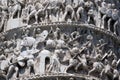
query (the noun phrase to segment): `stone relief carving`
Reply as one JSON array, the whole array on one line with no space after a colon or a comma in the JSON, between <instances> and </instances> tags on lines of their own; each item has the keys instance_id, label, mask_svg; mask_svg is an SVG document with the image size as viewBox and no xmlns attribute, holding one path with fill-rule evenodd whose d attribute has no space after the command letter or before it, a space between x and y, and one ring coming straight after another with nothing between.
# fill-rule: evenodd
<instances>
[{"instance_id":1,"label":"stone relief carving","mask_svg":"<svg viewBox=\"0 0 120 80\"><path fill-rule=\"evenodd\" d=\"M66 35L61 31L61 29L57 27L58 28L51 28L51 30L43 30L43 32L42 33L41 28L32 29L34 30L30 33L34 33L34 34L22 37L23 33L19 39L19 43L17 42L16 41L14 48L12 45L9 49L7 46L11 45L10 44L10 42L8 41L3 41L9 43L9 45L7 45L3 52L3 53L5 53L0 56L1 66L1 74L7 79L18 79L23 77L21 76L27 76L47 74L56 73L81 73L87 75L89 75L101 78L112 79L119 79L119 65L120 61L116 55L116 51L112 50L112 49L114 45L109 44L109 43L105 38L101 39L99 39L95 38L96 35L92 35L91 32L82 35L82 29L81 31L77 31L69 32L69 34L67 36L68 40L64 39L62 35ZM42 45L43 46L39 49L38 45ZM97 39L99 41L97 42L93 42L95 41L92 41ZM17 38L13 38L13 43L12 41L11 44L14 43L14 39L17 40L15 39ZM28 31L23 32L27 34L28 34ZM111 47L109 48L105 48L105 46ZM84 39L82 43L81 39ZM21 48L18 48L18 44L19 46ZM44 44L40 43L43 42ZM5 45L5 42L4 44L1 45ZM29 29L28 29L29 31L31 30ZM40 31L40 33L37 32ZM97 75L95 74L98 73Z\"/></svg>"},{"instance_id":2,"label":"stone relief carving","mask_svg":"<svg viewBox=\"0 0 120 80\"><path fill-rule=\"evenodd\" d=\"M9 0L11 1L5 0L1 0L1 13L2 17L1 24L1 30L3 31L2 28L3 27L4 27L3 29L6 30L6 28L10 26L11 25L7 24L9 20L14 19L21 18L23 22L23 24L25 24L29 25L33 23L37 23L36 24L44 22L46 23L53 22L61 22L66 21L70 22L75 21L80 22L84 24L85 23L96 25L96 26L104 29L108 29L108 31L111 31L116 34L119 22L119 11L117 6L114 6L120 3L118 2L120 1L116 2L112 1L112 2L105 0L98 0L94 1L90 0L81 0L83 1L76 0L70 1L72 0L56 0L42 1L34 0L36 1L28 0ZM112 23L114 24L111 24Z\"/></svg>"},{"instance_id":3,"label":"stone relief carving","mask_svg":"<svg viewBox=\"0 0 120 80\"><path fill-rule=\"evenodd\" d=\"M112 33L116 36L120 36L119 29L119 25L120 21L119 16L119 9L116 5L120 2L116 2L112 0L110 0L114 2L110 2L107 0L95 0L97 1L91 0L47 0L43 1L35 0L1 0L0 3L1 14L0 24L1 22L0 29L1 32L5 31L8 26L7 24L9 20L13 20L21 18L23 23L23 24L27 25L14 34L9 35L9 31L4 34L0 34L1 39L0 40L0 76L7 80L13 80L22 79L28 76L36 76L46 74L53 74L53 73L57 74L61 73L80 74L97 77L101 79L110 80L119 80L119 73L120 61L119 57L120 49L120 45L111 38L106 35L102 35L98 33L91 29L78 28L65 30L59 27L50 25L48 29L40 27L36 27L37 24L42 24L46 25L46 23L50 23L57 24L57 22L61 22L59 24L63 22L68 23L68 24L74 22L78 24L80 23L83 24L92 25L92 27L98 27L98 29L107 31ZM72 76L69 80L76 80ZM13 36L9 41L8 36L9 36ZM32 25L34 23L35 27Z\"/></svg>"}]
</instances>

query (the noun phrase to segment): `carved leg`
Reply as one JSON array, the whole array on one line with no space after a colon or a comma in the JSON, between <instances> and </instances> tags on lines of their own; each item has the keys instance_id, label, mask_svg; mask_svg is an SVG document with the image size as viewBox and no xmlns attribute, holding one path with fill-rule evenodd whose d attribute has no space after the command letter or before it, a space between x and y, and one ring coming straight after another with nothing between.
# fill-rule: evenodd
<instances>
[{"instance_id":1,"label":"carved leg","mask_svg":"<svg viewBox=\"0 0 120 80\"><path fill-rule=\"evenodd\" d=\"M116 32L117 28L116 30L118 23L118 21L116 21L113 26L114 28L114 34L116 34Z\"/></svg>"},{"instance_id":2,"label":"carved leg","mask_svg":"<svg viewBox=\"0 0 120 80\"><path fill-rule=\"evenodd\" d=\"M86 63L82 63L83 71L86 73L88 73L88 65Z\"/></svg>"},{"instance_id":3,"label":"carved leg","mask_svg":"<svg viewBox=\"0 0 120 80\"><path fill-rule=\"evenodd\" d=\"M110 31L111 24L110 24L112 20L111 17L108 21L108 31Z\"/></svg>"},{"instance_id":4,"label":"carved leg","mask_svg":"<svg viewBox=\"0 0 120 80\"><path fill-rule=\"evenodd\" d=\"M36 23L39 23L38 18L39 14L41 13L41 9L37 11L36 11L35 15Z\"/></svg>"},{"instance_id":5,"label":"carved leg","mask_svg":"<svg viewBox=\"0 0 120 80\"><path fill-rule=\"evenodd\" d=\"M65 72L66 72L75 65L71 64L66 68Z\"/></svg>"},{"instance_id":6,"label":"carved leg","mask_svg":"<svg viewBox=\"0 0 120 80\"><path fill-rule=\"evenodd\" d=\"M101 78L105 76L104 75L105 69L103 69L100 74L100 76Z\"/></svg>"},{"instance_id":7,"label":"carved leg","mask_svg":"<svg viewBox=\"0 0 120 80\"><path fill-rule=\"evenodd\" d=\"M51 72L53 67L53 64L50 64L47 70L46 69L47 72Z\"/></svg>"},{"instance_id":8,"label":"carved leg","mask_svg":"<svg viewBox=\"0 0 120 80\"><path fill-rule=\"evenodd\" d=\"M4 15L0 25L0 32L4 26L3 26L5 23L5 13ZM5 28L4 27L4 29L5 29Z\"/></svg>"},{"instance_id":9,"label":"carved leg","mask_svg":"<svg viewBox=\"0 0 120 80\"><path fill-rule=\"evenodd\" d=\"M75 68L76 73L77 72L79 67L83 64L82 63L78 63L76 67Z\"/></svg>"},{"instance_id":10,"label":"carved leg","mask_svg":"<svg viewBox=\"0 0 120 80\"><path fill-rule=\"evenodd\" d=\"M38 12L37 14L36 12L35 17L36 22L34 23L38 24L39 20L38 22Z\"/></svg>"},{"instance_id":11,"label":"carved leg","mask_svg":"<svg viewBox=\"0 0 120 80\"><path fill-rule=\"evenodd\" d=\"M95 68L94 68L88 72L88 75L90 75L97 69Z\"/></svg>"},{"instance_id":12,"label":"carved leg","mask_svg":"<svg viewBox=\"0 0 120 80\"><path fill-rule=\"evenodd\" d=\"M41 72L37 69L40 67L40 57L36 57L38 58L35 58L34 65L35 75L39 75L40 73Z\"/></svg>"},{"instance_id":13,"label":"carved leg","mask_svg":"<svg viewBox=\"0 0 120 80\"><path fill-rule=\"evenodd\" d=\"M20 12L22 11L18 10L17 18L21 17L20 16Z\"/></svg>"},{"instance_id":14,"label":"carved leg","mask_svg":"<svg viewBox=\"0 0 120 80\"><path fill-rule=\"evenodd\" d=\"M90 16L88 16L87 22L90 23Z\"/></svg>"},{"instance_id":15,"label":"carved leg","mask_svg":"<svg viewBox=\"0 0 120 80\"><path fill-rule=\"evenodd\" d=\"M12 65L11 65L8 70L6 77L7 80L9 80L9 79L12 75L14 71L14 68L16 68Z\"/></svg>"},{"instance_id":16,"label":"carved leg","mask_svg":"<svg viewBox=\"0 0 120 80\"><path fill-rule=\"evenodd\" d=\"M75 11L72 11L71 17L72 21L73 19L77 20L75 15Z\"/></svg>"},{"instance_id":17,"label":"carved leg","mask_svg":"<svg viewBox=\"0 0 120 80\"><path fill-rule=\"evenodd\" d=\"M12 14L12 17L10 18L14 18L14 16L17 12L19 10L14 10Z\"/></svg>"},{"instance_id":18,"label":"carved leg","mask_svg":"<svg viewBox=\"0 0 120 80\"><path fill-rule=\"evenodd\" d=\"M80 19L80 15L78 11L76 12L77 20L78 22Z\"/></svg>"},{"instance_id":19,"label":"carved leg","mask_svg":"<svg viewBox=\"0 0 120 80\"><path fill-rule=\"evenodd\" d=\"M11 79L16 80L17 80L18 74L18 69L19 71L18 67L13 68L15 69L15 73L13 74L13 78Z\"/></svg>"},{"instance_id":20,"label":"carved leg","mask_svg":"<svg viewBox=\"0 0 120 80\"><path fill-rule=\"evenodd\" d=\"M81 15L80 17L81 12L80 8L79 8L76 13L77 19L79 21L81 17Z\"/></svg>"},{"instance_id":21,"label":"carved leg","mask_svg":"<svg viewBox=\"0 0 120 80\"><path fill-rule=\"evenodd\" d=\"M33 10L29 15L27 19L27 24L28 24L31 17L34 16L35 16L36 10Z\"/></svg>"},{"instance_id":22,"label":"carved leg","mask_svg":"<svg viewBox=\"0 0 120 80\"><path fill-rule=\"evenodd\" d=\"M102 18L102 22L101 20L102 24L101 28L106 29L105 24L105 20L107 16L105 14Z\"/></svg>"},{"instance_id":23,"label":"carved leg","mask_svg":"<svg viewBox=\"0 0 120 80\"><path fill-rule=\"evenodd\" d=\"M67 15L68 12L66 11L63 16L62 18L62 22L63 20L64 22Z\"/></svg>"}]
</instances>

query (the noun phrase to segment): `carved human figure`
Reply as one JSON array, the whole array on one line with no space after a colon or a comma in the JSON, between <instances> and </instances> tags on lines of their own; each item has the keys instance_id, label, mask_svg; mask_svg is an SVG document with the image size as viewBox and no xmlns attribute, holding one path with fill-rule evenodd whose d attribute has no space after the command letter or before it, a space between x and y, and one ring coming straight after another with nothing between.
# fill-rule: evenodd
<instances>
[{"instance_id":1,"label":"carved human figure","mask_svg":"<svg viewBox=\"0 0 120 80\"><path fill-rule=\"evenodd\" d=\"M94 73L98 72L100 75L100 73L104 66L101 62L93 62L93 67L88 73L88 75L92 75L93 74L95 76L99 76Z\"/></svg>"},{"instance_id":2,"label":"carved human figure","mask_svg":"<svg viewBox=\"0 0 120 80\"><path fill-rule=\"evenodd\" d=\"M103 0L101 3L100 8L99 6L98 10L100 13L99 17L100 17L101 20L100 25L101 23L100 27L103 28L104 28L103 25L104 23L102 21L103 16L106 14L107 8L107 2L106 4L105 0Z\"/></svg>"},{"instance_id":3,"label":"carved human figure","mask_svg":"<svg viewBox=\"0 0 120 80\"><path fill-rule=\"evenodd\" d=\"M72 0L63 0L65 3L65 5L72 5Z\"/></svg>"},{"instance_id":4,"label":"carved human figure","mask_svg":"<svg viewBox=\"0 0 120 80\"><path fill-rule=\"evenodd\" d=\"M36 40L32 37L24 37L22 41L21 42L21 46L25 46L28 50L30 47L34 48L35 42Z\"/></svg>"},{"instance_id":5,"label":"carved human figure","mask_svg":"<svg viewBox=\"0 0 120 80\"><path fill-rule=\"evenodd\" d=\"M96 23L94 18L95 16L94 10L92 9L90 9L87 14L88 14L88 18L87 21L90 25L91 23L95 25Z\"/></svg>"},{"instance_id":6,"label":"carved human figure","mask_svg":"<svg viewBox=\"0 0 120 80\"><path fill-rule=\"evenodd\" d=\"M88 13L89 10L94 8L94 5L92 1L91 0L87 0L85 3L85 7Z\"/></svg>"},{"instance_id":7,"label":"carved human figure","mask_svg":"<svg viewBox=\"0 0 120 80\"><path fill-rule=\"evenodd\" d=\"M73 47L73 48L69 50L71 51L66 54L67 55L68 53L69 57L69 64L65 70L65 72L67 72L71 69L77 71L79 67L78 65L79 63L78 59L79 53L79 48L75 47ZM66 56L65 58L67 58Z\"/></svg>"},{"instance_id":8,"label":"carved human figure","mask_svg":"<svg viewBox=\"0 0 120 80\"><path fill-rule=\"evenodd\" d=\"M107 44L108 43L105 43L104 39L100 39L96 46L95 48L94 46L94 50L93 48L94 52L93 57L94 55L97 59L97 57L102 57L104 49Z\"/></svg>"},{"instance_id":9,"label":"carved human figure","mask_svg":"<svg viewBox=\"0 0 120 80\"><path fill-rule=\"evenodd\" d=\"M113 73L112 73L112 67L110 65L108 60L105 60L105 64L103 70L101 71L100 76L103 78L104 77L106 79L109 80L109 79L112 79L113 76L112 75ZM105 76L105 77L104 76Z\"/></svg>"},{"instance_id":10,"label":"carved human figure","mask_svg":"<svg viewBox=\"0 0 120 80\"><path fill-rule=\"evenodd\" d=\"M27 71L28 75L33 75L31 74L32 72L32 68L34 72L34 56L32 54L30 57L30 54L28 58L29 58L27 61L27 65L28 73Z\"/></svg>"},{"instance_id":11,"label":"carved human figure","mask_svg":"<svg viewBox=\"0 0 120 80\"><path fill-rule=\"evenodd\" d=\"M83 45L83 47L88 48L84 50L86 50L86 55L88 55L92 54L93 42L92 44L93 36L92 35L88 35L87 38L86 44L85 42Z\"/></svg>"},{"instance_id":12,"label":"carved human figure","mask_svg":"<svg viewBox=\"0 0 120 80\"><path fill-rule=\"evenodd\" d=\"M51 72L57 73L60 72L60 63L59 58L60 58L58 54L59 54L59 50L55 50L51 57L51 60L50 65L49 63L46 69L46 71L50 73Z\"/></svg>"},{"instance_id":13,"label":"carved human figure","mask_svg":"<svg viewBox=\"0 0 120 80\"><path fill-rule=\"evenodd\" d=\"M47 12L48 10L48 16L51 22L55 22L59 20L59 16L60 10L60 8L62 13L62 10L61 5L63 8L63 4L61 0L50 0L49 3L50 1L48 8ZM62 21L62 20L61 19L61 21Z\"/></svg>"},{"instance_id":14,"label":"carved human figure","mask_svg":"<svg viewBox=\"0 0 120 80\"><path fill-rule=\"evenodd\" d=\"M62 22L62 18L64 14L62 9L59 10L59 14L58 21L61 22Z\"/></svg>"},{"instance_id":15,"label":"carved human figure","mask_svg":"<svg viewBox=\"0 0 120 80\"><path fill-rule=\"evenodd\" d=\"M85 22L83 20L85 19L84 10L85 9L81 6L80 6L77 11L76 14L78 22L79 20Z\"/></svg>"},{"instance_id":16,"label":"carved human figure","mask_svg":"<svg viewBox=\"0 0 120 80\"><path fill-rule=\"evenodd\" d=\"M103 60L107 59L110 65L111 63L112 65L112 61L115 62L113 61L117 59L117 58L114 52L110 49L108 52L103 55L102 60ZM115 65L114 64L114 66L115 66Z\"/></svg>"},{"instance_id":17,"label":"carved human figure","mask_svg":"<svg viewBox=\"0 0 120 80\"><path fill-rule=\"evenodd\" d=\"M57 27L54 33L55 39L57 40L61 38L61 32L60 28Z\"/></svg>"},{"instance_id":18,"label":"carved human figure","mask_svg":"<svg viewBox=\"0 0 120 80\"><path fill-rule=\"evenodd\" d=\"M55 72L60 72L60 63L58 53L55 51L52 57L53 70Z\"/></svg>"},{"instance_id":19,"label":"carved human figure","mask_svg":"<svg viewBox=\"0 0 120 80\"><path fill-rule=\"evenodd\" d=\"M91 0L87 0L85 3L85 7L87 15L87 22L90 23L92 22L92 24L96 24L94 18L95 17L94 10L94 5L92 1Z\"/></svg>"},{"instance_id":20,"label":"carved human figure","mask_svg":"<svg viewBox=\"0 0 120 80\"><path fill-rule=\"evenodd\" d=\"M72 6L70 5L66 5L65 10L65 12L63 16L63 21L66 21L66 19L70 19L72 21L74 18L75 20L75 12ZM70 18L68 18L68 16L69 14Z\"/></svg>"},{"instance_id":21,"label":"carved human figure","mask_svg":"<svg viewBox=\"0 0 120 80\"><path fill-rule=\"evenodd\" d=\"M29 24L30 18L33 16L35 16L36 10L34 4L35 3L31 0L29 0L27 4L29 5L27 6L28 10L27 15L28 13L27 20L27 24Z\"/></svg>"},{"instance_id":22,"label":"carved human figure","mask_svg":"<svg viewBox=\"0 0 120 80\"><path fill-rule=\"evenodd\" d=\"M66 46L65 42L63 41L65 40L60 39L58 40L56 40L56 48L65 48Z\"/></svg>"},{"instance_id":23,"label":"carved human figure","mask_svg":"<svg viewBox=\"0 0 120 80\"><path fill-rule=\"evenodd\" d=\"M41 3L37 2L36 1L35 8L36 6L36 11L35 15L36 23L43 22L43 19L44 21L47 15L46 12L47 6L48 8L49 3L45 6L44 7ZM39 22L39 20L40 20L40 21Z\"/></svg>"},{"instance_id":24,"label":"carved human figure","mask_svg":"<svg viewBox=\"0 0 120 80\"><path fill-rule=\"evenodd\" d=\"M79 6L83 7L85 3L85 1L83 0L73 0L73 4L72 5L74 9L78 8Z\"/></svg>"},{"instance_id":25,"label":"carved human figure","mask_svg":"<svg viewBox=\"0 0 120 80\"><path fill-rule=\"evenodd\" d=\"M20 16L22 8L22 7L19 1L20 0L13 0L14 4L13 2L14 7L13 5L13 11L11 17L11 18L15 18L14 17L17 13L17 17L18 19L21 15Z\"/></svg>"},{"instance_id":26,"label":"carved human figure","mask_svg":"<svg viewBox=\"0 0 120 80\"><path fill-rule=\"evenodd\" d=\"M65 70L66 73L71 69L73 68L75 70L76 65L78 64L78 60L76 59L71 58L70 60L69 58L69 64Z\"/></svg>"},{"instance_id":27,"label":"carved human figure","mask_svg":"<svg viewBox=\"0 0 120 80\"><path fill-rule=\"evenodd\" d=\"M0 68L3 72L4 74L5 72L9 67L9 61L7 60L2 60L0 65L3 65L1 66L0 67Z\"/></svg>"},{"instance_id":28,"label":"carved human figure","mask_svg":"<svg viewBox=\"0 0 120 80\"><path fill-rule=\"evenodd\" d=\"M111 4L107 4L107 9L105 14L103 15L102 20L103 27L104 29L108 29L110 32L110 19L112 16L112 9L113 11ZM108 24L105 23L109 22L108 23Z\"/></svg>"},{"instance_id":29,"label":"carved human figure","mask_svg":"<svg viewBox=\"0 0 120 80\"><path fill-rule=\"evenodd\" d=\"M6 77L6 79L11 79L9 78L16 79L17 79L19 75L19 71L18 73L19 69L17 65L17 59L18 55L14 54L13 54L10 59L11 63L10 61L10 67L9 65L8 71Z\"/></svg>"},{"instance_id":30,"label":"carved human figure","mask_svg":"<svg viewBox=\"0 0 120 80\"><path fill-rule=\"evenodd\" d=\"M112 68L117 69L118 69L120 63L120 59L116 60L115 58L111 63Z\"/></svg>"},{"instance_id":31,"label":"carved human figure","mask_svg":"<svg viewBox=\"0 0 120 80\"><path fill-rule=\"evenodd\" d=\"M47 30L41 31L41 29L40 28L36 28L35 30L34 28L33 34L36 40L35 45L34 43L34 48L37 48L38 44L40 43L42 47L42 43L44 43L48 35L48 31ZM44 45L43 44L43 46L44 46Z\"/></svg>"},{"instance_id":32,"label":"carved human figure","mask_svg":"<svg viewBox=\"0 0 120 80\"><path fill-rule=\"evenodd\" d=\"M48 39L46 42L46 48L51 49L51 48L55 48L56 46L56 41L51 39Z\"/></svg>"},{"instance_id":33,"label":"carved human figure","mask_svg":"<svg viewBox=\"0 0 120 80\"><path fill-rule=\"evenodd\" d=\"M1 18L2 18L0 26L0 31L3 29L5 29L4 25L5 26L6 25L8 18L8 2L10 1L6 0L1 0L0 9L2 10L1 14L2 12Z\"/></svg>"},{"instance_id":34,"label":"carved human figure","mask_svg":"<svg viewBox=\"0 0 120 80\"><path fill-rule=\"evenodd\" d=\"M70 38L69 39L69 35L65 34L64 32L62 35L61 33L61 39L65 41L66 42L68 42Z\"/></svg>"},{"instance_id":35,"label":"carved human figure","mask_svg":"<svg viewBox=\"0 0 120 80\"><path fill-rule=\"evenodd\" d=\"M32 49L30 50L28 50L21 52L20 56L18 57L19 61L18 64L22 67L24 67L25 65L25 61L27 61L27 65L26 63L27 67L26 65L26 70L25 75L28 74L26 75L31 75L31 73L32 67L34 72L34 58Z\"/></svg>"},{"instance_id":36,"label":"carved human figure","mask_svg":"<svg viewBox=\"0 0 120 80\"><path fill-rule=\"evenodd\" d=\"M113 80L119 80L119 71L116 69L114 69L113 72L114 76L113 74Z\"/></svg>"},{"instance_id":37,"label":"carved human figure","mask_svg":"<svg viewBox=\"0 0 120 80\"><path fill-rule=\"evenodd\" d=\"M24 37L28 37L30 35L30 31L29 28L23 28L22 36L23 34L22 39Z\"/></svg>"},{"instance_id":38,"label":"carved human figure","mask_svg":"<svg viewBox=\"0 0 120 80\"><path fill-rule=\"evenodd\" d=\"M78 73L78 68L80 68L80 69L84 71L82 72L88 73L88 68L86 56L84 53L80 58L80 56L76 57L78 58L80 62L78 64L75 68L75 69Z\"/></svg>"},{"instance_id":39,"label":"carved human figure","mask_svg":"<svg viewBox=\"0 0 120 80\"><path fill-rule=\"evenodd\" d=\"M99 10L101 14L101 19L105 13L106 15L107 7L107 2L106 4L105 0L103 0L101 3L101 8L100 6Z\"/></svg>"},{"instance_id":40,"label":"carved human figure","mask_svg":"<svg viewBox=\"0 0 120 80\"><path fill-rule=\"evenodd\" d=\"M81 34L80 36L79 31L75 31L70 34L71 35L71 39L70 37L68 44L72 46L78 46L79 48L79 43L78 39L82 38L81 37Z\"/></svg>"},{"instance_id":41,"label":"carved human figure","mask_svg":"<svg viewBox=\"0 0 120 80\"><path fill-rule=\"evenodd\" d=\"M113 9L112 11L112 15L110 20L109 18L108 25L108 30L110 31L112 26L113 29L114 34L116 34L116 28L119 23L119 11L117 9ZM111 26L111 21L113 21L113 25Z\"/></svg>"}]
</instances>

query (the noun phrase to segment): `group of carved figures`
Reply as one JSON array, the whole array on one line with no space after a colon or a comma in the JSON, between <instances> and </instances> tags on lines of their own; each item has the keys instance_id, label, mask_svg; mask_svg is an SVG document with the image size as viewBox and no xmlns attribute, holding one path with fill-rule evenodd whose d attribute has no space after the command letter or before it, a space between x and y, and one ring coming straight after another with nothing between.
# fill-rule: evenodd
<instances>
[{"instance_id":1,"label":"group of carved figures","mask_svg":"<svg viewBox=\"0 0 120 80\"><path fill-rule=\"evenodd\" d=\"M98 42L94 43L95 38L90 34L80 35L80 31L75 31L69 34L64 33L59 29L61 28L57 28L53 29L51 26L51 28L48 32L48 30L43 30L43 31L39 28L35 28L33 31L33 35L28 34L30 33L30 32L29 28L25 29L23 29L23 34L21 38L16 38L16 34L14 34L14 38L10 39L12 40L4 41L5 37L3 35L1 38L1 43L0 54L1 52L0 59L0 76L4 77L9 80L9 79L13 80L19 78L28 76L45 74L50 73L79 73L87 75L89 75L105 79L106 80L119 80L119 65L120 61L116 55L113 49L114 49L113 44L112 46L110 45L103 39L98 40ZM105 51L105 46L109 46L110 47L106 50ZM44 56L47 57L44 61ZM43 72L40 71L43 70ZM39 66L44 66L42 67Z\"/></svg>"},{"instance_id":2,"label":"group of carved figures","mask_svg":"<svg viewBox=\"0 0 120 80\"><path fill-rule=\"evenodd\" d=\"M119 5L119 1L116 3L112 0L108 2L107 0L72 0L37 0L5 0L1 0L1 3L0 7L3 14L1 23L1 29L3 25L5 25L7 19L14 18L23 18L23 22L25 22L28 24L35 22L35 23L44 22L48 23L51 22L58 22L69 21L67 22L75 21L79 21L82 23L87 23L96 25L98 27L102 28L107 29L110 31L114 32L116 35L117 31L115 30L117 30L119 22L119 13L118 6L115 5L118 3ZM35 18L34 21L31 19Z\"/></svg>"}]
</instances>

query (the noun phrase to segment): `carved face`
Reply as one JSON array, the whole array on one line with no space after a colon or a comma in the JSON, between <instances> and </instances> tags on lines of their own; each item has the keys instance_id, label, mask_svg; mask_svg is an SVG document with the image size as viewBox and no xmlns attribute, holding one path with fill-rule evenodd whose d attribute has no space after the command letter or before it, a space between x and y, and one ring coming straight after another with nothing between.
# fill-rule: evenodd
<instances>
[{"instance_id":1,"label":"carved face","mask_svg":"<svg viewBox=\"0 0 120 80\"><path fill-rule=\"evenodd\" d=\"M38 32L36 33L38 33L42 32L41 31L40 27L39 29L38 27L36 31Z\"/></svg>"}]
</instances>

